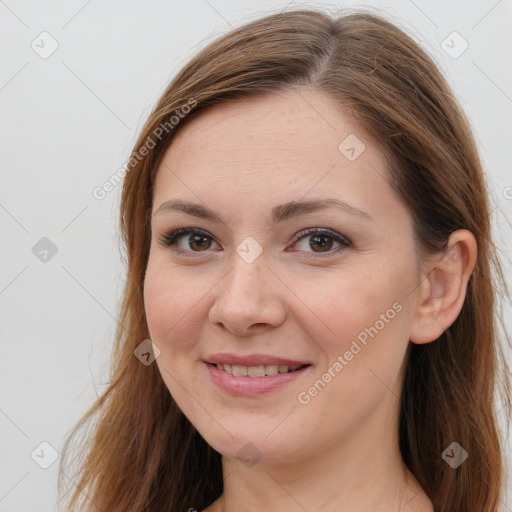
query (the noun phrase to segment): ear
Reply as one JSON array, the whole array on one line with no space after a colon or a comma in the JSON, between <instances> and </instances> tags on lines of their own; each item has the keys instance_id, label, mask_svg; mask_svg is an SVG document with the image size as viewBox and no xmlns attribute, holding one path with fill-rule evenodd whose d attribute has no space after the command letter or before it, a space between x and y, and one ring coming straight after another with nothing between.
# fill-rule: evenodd
<instances>
[{"instance_id":1,"label":"ear","mask_svg":"<svg viewBox=\"0 0 512 512\"><path fill-rule=\"evenodd\" d=\"M466 295L467 285L475 264L477 255L477 243L473 234L467 230L457 230L450 235L445 252L436 255L427 262L430 269L418 288L417 296L418 300L414 317L409 336L410 341L417 344L428 343L437 339L447 329L451 326L461 311Z\"/></svg>"}]
</instances>

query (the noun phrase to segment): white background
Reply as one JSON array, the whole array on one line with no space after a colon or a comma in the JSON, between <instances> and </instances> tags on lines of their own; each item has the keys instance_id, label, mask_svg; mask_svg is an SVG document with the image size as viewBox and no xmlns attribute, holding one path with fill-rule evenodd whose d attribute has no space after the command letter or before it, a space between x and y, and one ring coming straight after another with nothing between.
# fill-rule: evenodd
<instances>
[{"instance_id":1,"label":"white background","mask_svg":"<svg viewBox=\"0 0 512 512\"><path fill-rule=\"evenodd\" d=\"M94 0L40 1L0 0L0 38L3 52L0 66L1 156L0 219L2 242L0 273L0 328L1 342L0 377L0 512L42 512L55 510L58 460L47 469L39 468L30 455L43 441L49 443L59 454L66 435L107 384L110 352L125 271L120 257L117 227L120 185L103 200L95 199L91 193L127 161L132 145L153 104L177 70L213 38L248 21L288 6L376 7L416 38L441 67L470 118L493 191L499 247L510 255L512 232L505 222L512 217L512 176L509 153L512 139L512 4L511 0L459 1L394 0L362 3L294 2L240 0L134 1ZM449 57L441 42L455 30L470 44L459 58ZM40 33L47 31L58 44L57 51L43 60L30 44L42 46ZM55 245L58 253L42 263L31 250L45 236ZM502 508L512 512L512 498ZM506 261L506 271L510 282L511 264ZM510 318L510 303L505 311Z\"/></svg>"}]
</instances>

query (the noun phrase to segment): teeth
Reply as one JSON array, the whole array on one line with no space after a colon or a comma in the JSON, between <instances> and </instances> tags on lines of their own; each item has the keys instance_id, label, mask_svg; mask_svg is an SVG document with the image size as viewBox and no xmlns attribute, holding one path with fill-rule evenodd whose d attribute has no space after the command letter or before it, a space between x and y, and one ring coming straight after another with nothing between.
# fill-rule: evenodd
<instances>
[{"instance_id":1,"label":"teeth","mask_svg":"<svg viewBox=\"0 0 512 512\"><path fill-rule=\"evenodd\" d=\"M238 365L233 365L232 368L232 374L235 376L247 376L247 374L248 368L244 366Z\"/></svg>"},{"instance_id":2,"label":"teeth","mask_svg":"<svg viewBox=\"0 0 512 512\"><path fill-rule=\"evenodd\" d=\"M265 375L265 368L262 364L261 366L254 367L256 366L248 367L247 368L247 375L251 377L264 377Z\"/></svg>"},{"instance_id":3,"label":"teeth","mask_svg":"<svg viewBox=\"0 0 512 512\"><path fill-rule=\"evenodd\" d=\"M268 375L275 375L279 373L279 369L278 365L267 365L263 368L265 368L265 374Z\"/></svg>"},{"instance_id":4,"label":"teeth","mask_svg":"<svg viewBox=\"0 0 512 512\"><path fill-rule=\"evenodd\" d=\"M224 371L229 374L236 376L241 376L260 377L274 375L281 373L287 373L301 368L301 366L271 365L250 366L222 364L219 363L215 365L219 370Z\"/></svg>"}]
</instances>

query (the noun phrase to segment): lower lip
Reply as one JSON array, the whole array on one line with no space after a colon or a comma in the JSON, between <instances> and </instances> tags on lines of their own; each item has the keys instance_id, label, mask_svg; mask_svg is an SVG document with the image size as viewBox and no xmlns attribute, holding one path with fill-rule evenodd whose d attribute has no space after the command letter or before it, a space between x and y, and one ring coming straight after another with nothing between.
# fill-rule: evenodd
<instances>
[{"instance_id":1,"label":"lower lip","mask_svg":"<svg viewBox=\"0 0 512 512\"><path fill-rule=\"evenodd\" d=\"M300 377L312 367L306 366L298 370L292 372L261 377L235 376L219 369L215 366L205 362L207 366L211 377L214 383L223 390L234 395L241 395L246 396L263 394L276 389Z\"/></svg>"}]
</instances>

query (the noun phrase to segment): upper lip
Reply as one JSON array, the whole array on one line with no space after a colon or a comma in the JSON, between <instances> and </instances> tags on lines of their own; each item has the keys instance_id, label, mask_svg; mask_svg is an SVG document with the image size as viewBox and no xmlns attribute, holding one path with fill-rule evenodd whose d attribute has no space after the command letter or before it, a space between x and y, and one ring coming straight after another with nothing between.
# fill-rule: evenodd
<instances>
[{"instance_id":1,"label":"upper lip","mask_svg":"<svg viewBox=\"0 0 512 512\"><path fill-rule=\"evenodd\" d=\"M309 365L311 364L305 361L293 360L276 356L263 354L251 354L243 356L229 353L219 353L210 356L204 359L205 362L213 364L225 364L247 366L271 365L298 366Z\"/></svg>"}]
</instances>

